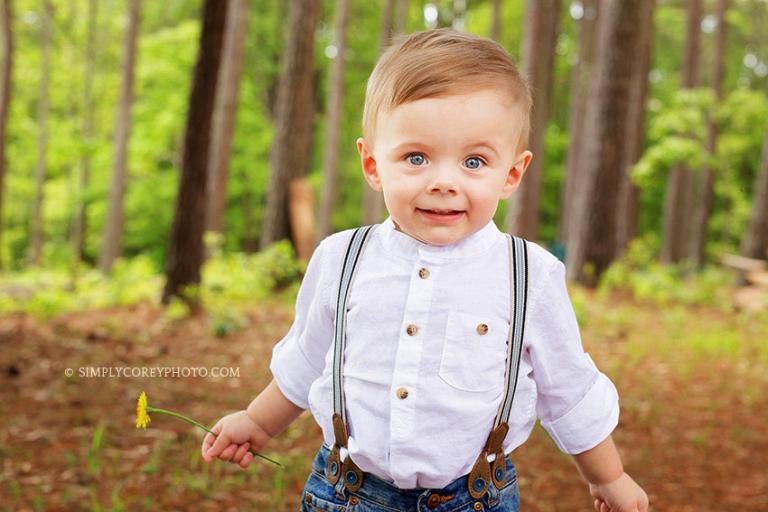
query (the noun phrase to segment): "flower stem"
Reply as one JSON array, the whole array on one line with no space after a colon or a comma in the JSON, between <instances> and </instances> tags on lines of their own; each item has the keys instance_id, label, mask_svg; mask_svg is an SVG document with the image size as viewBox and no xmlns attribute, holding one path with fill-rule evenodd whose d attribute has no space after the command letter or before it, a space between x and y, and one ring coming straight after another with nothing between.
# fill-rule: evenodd
<instances>
[{"instance_id":1,"label":"flower stem","mask_svg":"<svg viewBox=\"0 0 768 512\"><path fill-rule=\"evenodd\" d=\"M216 437L217 435L205 426L194 420L176 412L147 405L147 410L150 412L154 412L166 414L177 418L200 428ZM283 467L280 463L250 449L249 451L254 455L266 460L278 466Z\"/></svg>"}]
</instances>

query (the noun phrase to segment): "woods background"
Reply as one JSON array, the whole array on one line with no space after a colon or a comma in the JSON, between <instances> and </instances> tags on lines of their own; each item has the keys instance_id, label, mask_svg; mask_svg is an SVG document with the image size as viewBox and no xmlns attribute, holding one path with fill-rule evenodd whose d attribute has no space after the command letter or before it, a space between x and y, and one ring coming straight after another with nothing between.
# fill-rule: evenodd
<instances>
[{"instance_id":1,"label":"woods background","mask_svg":"<svg viewBox=\"0 0 768 512\"><path fill-rule=\"evenodd\" d=\"M384 219L383 200L364 185L354 141L360 135L365 83L381 51L396 34L447 26L496 39L510 52L532 85L534 97L530 145L535 158L520 187L494 217L501 228L542 244L565 262L586 345L605 362L620 387L627 438L644 447L628 460L661 510L768 510L768 482L750 468L749 453L768 454L764 425L756 423L766 403L768 272L768 0L378 0L164 0L0 0L0 366L4 399L0 509L215 509L245 500L261 511L295 508L318 432L306 416L276 446L295 467L275 477L269 467L245 474L199 466L195 433L181 429L146 441L155 454L150 462L136 460L138 434L127 440L120 432L115 396L128 405L140 386L212 420L227 407L240 408L267 382L269 350L290 325L290 307L307 261L318 241L332 232ZM590 500L562 459L551 459L539 428L525 454L535 459L521 483L526 510L587 510ZM63 367L215 363L240 365L255 377L206 381L194 393L182 382L64 378ZM677 470L673 455L681 442L690 444L686 470ZM703 489L716 461L728 481ZM57 416L39 410L67 405L88 413ZM82 394L96 384L109 392L86 397ZM654 376L657 388L640 381L640 374ZM739 383L714 379L715 368ZM31 455L42 448L59 456Z\"/></svg>"}]
</instances>

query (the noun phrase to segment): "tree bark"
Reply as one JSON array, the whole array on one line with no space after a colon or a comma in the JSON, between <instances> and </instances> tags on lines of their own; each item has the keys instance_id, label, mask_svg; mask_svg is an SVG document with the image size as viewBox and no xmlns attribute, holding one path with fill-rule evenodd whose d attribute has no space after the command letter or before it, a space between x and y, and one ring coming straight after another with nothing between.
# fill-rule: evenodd
<instances>
[{"instance_id":1,"label":"tree bark","mask_svg":"<svg viewBox=\"0 0 768 512\"><path fill-rule=\"evenodd\" d=\"M49 107L50 57L51 35L51 25L52 7L49 0L44 0L41 18L41 76L39 84L38 121L38 150L35 177L36 184L32 215L32 242L30 256L30 264L34 266L40 265L41 261L44 239L44 228L43 224L44 208L44 186L46 178L47 166L48 121Z\"/></svg>"},{"instance_id":2,"label":"tree bark","mask_svg":"<svg viewBox=\"0 0 768 512\"><path fill-rule=\"evenodd\" d=\"M4 268L2 256L3 222L5 178L7 166L6 151L6 136L8 117L10 109L14 43L13 39L12 16L11 0L3 0L0 6L2 10L2 24L3 58L0 82L0 271Z\"/></svg>"},{"instance_id":3,"label":"tree bark","mask_svg":"<svg viewBox=\"0 0 768 512\"><path fill-rule=\"evenodd\" d=\"M653 25L653 16L656 0L648 0L643 3L641 17L639 21L639 40L633 67L633 73L626 135L627 147L623 166L624 170L621 182L619 208L619 223L617 237L618 252L623 252L628 246L629 242L636 236L639 210L640 190L631 180L631 169L641 157L645 142L646 104L649 84L648 77L652 59L654 26Z\"/></svg>"},{"instance_id":4,"label":"tree bark","mask_svg":"<svg viewBox=\"0 0 768 512\"><path fill-rule=\"evenodd\" d=\"M708 227L713 205L714 195L714 175L712 167L708 166L702 171L701 178L700 199L695 214L689 253L693 263L697 269L701 269L705 261L705 252ZM718 0L717 9L717 27L713 65L712 89L718 104L724 99L723 82L725 70L725 55L727 35L727 22L726 15L728 7L728 0ZM718 135L716 122L710 117L707 123L707 140L706 149L710 156L714 156L716 152Z\"/></svg>"},{"instance_id":5,"label":"tree bark","mask_svg":"<svg viewBox=\"0 0 768 512\"><path fill-rule=\"evenodd\" d=\"M344 78L349 0L338 0L336 18L336 41L337 53L333 60L329 85L326 130L327 135L324 159L324 177L322 201L320 215L320 238L325 238L333 231L332 220L332 214L336 200L336 181L339 150L339 142L341 125L342 103L344 92Z\"/></svg>"},{"instance_id":6,"label":"tree bark","mask_svg":"<svg viewBox=\"0 0 768 512\"><path fill-rule=\"evenodd\" d=\"M140 22L140 0L131 0L129 7L129 18L124 41L124 51L120 99L116 121L114 137L114 143L115 149L107 218L104 228L104 236L99 266L102 273L108 273L114 262L121 254L124 217L123 209L126 184L128 149L131 127L131 112L134 96L134 77L136 54L136 44Z\"/></svg>"},{"instance_id":7,"label":"tree bark","mask_svg":"<svg viewBox=\"0 0 768 512\"><path fill-rule=\"evenodd\" d=\"M683 166L675 166L668 175L664 207L663 236L661 259L663 263L676 263L682 261L687 256L689 240L689 232L688 227L692 217L694 180L691 171ZM700 28L702 15L701 0L689 0L688 8L686 45L683 64L682 87L690 89L695 87L698 83L700 47Z\"/></svg>"},{"instance_id":8,"label":"tree bark","mask_svg":"<svg viewBox=\"0 0 768 512\"><path fill-rule=\"evenodd\" d=\"M741 255L749 258L768 259L768 126L766 126L763 143L761 167L756 177L756 183L753 195L753 200L750 220L741 245Z\"/></svg>"},{"instance_id":9,"label":"tree bark","mask_svg":"<svg viewBox=\"0 0 768 512\"><path fill-rule=\"evenodd\" d=\"M407 22L403 19L403 15L407 16L407 1L405 10L400 0L397 28L394 25L394 16L395 0L384 0L384 6L382 16L379 49L379 54L381 54L391 42L393 36L401 31ZM365 180L361 180L363 189L362 220L362 225L367 225L377 223L381 221L385 211L385 205L382 193L372 190Z\"/></svg>"},{"instance_id":10,"label":"tree bark","mask_svg":"<svg viewBox=\"0 0 768 512\"><path fill-rule=\"evenodd\" d=\"M71 243L72 249L72 273L74 282L79 262L83 259L85 251L85 236L87 217L85 195L90 179L90 165L93 146L94 124L93 81L95 58L95 40L98 3L96 0L89 0L88 7L87 36L85 52L85 64L83 90L82 135L85 148L81 155L79 181L72 227Z\"/></svg>"},{"instance_id":11,"label":"tree bark","mask_svg":"<svg viewBox=\"0 0 768 512\"><path fill-rule=\"evenodd\" d=\"M573 211L577 185L584 180L580 176L582 170L579 163L583 145L584 119L589 97L588 93L596 45L595 41L597 29L599 10L599 0L583 0L583 16L579 23L579 39L578 62L572 72L570 92L569 123L568 131L569 135L569 141L566 160L566 171L561 185L559 221L559 240L564 243L568 239L569 227L574 218Z\"/></svg>"},{"instance_id":12,"label":"tree bark","mask_svg":"<svg viewBox=\"0 0 768 512\"><path fill-rule=\"evenodd\" d=\"M523 52L525 73L532 90L533 102L529 147L534 156L526 173L515 195L508 203L506 225L507 231L530 240L536 240L538 236L539 218L539 207L544 155L544 139L548 116L548 107L552 81L552 76L561 4L560 0L531 0L528 4L525 39Z\"/></svg>"},{"instance_id":13,"label":"tree bark","mask_svg":"<svg viewBox=\"0 0 768 512\"><path fill-rule=\"evenodd\" d=\"M290 237L288 189L291 180L304 176L308 170L314 111L313 99L314 35L320 7L319 0L293 0L292 6L288 41L283 59L276 111L276 126L271 151L271 168L265 213L262 225L260 245L262 249L277 241Z\"/></svg>"},{"instance_id":14,"label":"tree bark","mask_svg":"<svg viewBox=\"0 0 768 512\"><path fill-rule=\"evenodd\" d=\"M384 0L384 4L380 26L379 47L379 53L380 55L383 51L391 42L394 30L393 20L394 12L395 0Z\"/></svg>"},{"instance_id":15,"label":"tree bark","mask_svg":"<svg viewBox=\"0 0 768 512\"><path fill-rule=\"evenodd\" d=\"M409 0L397 0L397 15L395 19L394 30L396 34L405 34L407 31L407 27L409 8Z\"/></svg>"},{"instance_id":16,"label":"tree bark","mask_svg":"<svg viewBox=\"0 0 768 512\"><path fill-rule=\"evenodd\" d=\"M576 214L578 218L569 235L567 258L567 277L589 286L594 286L602 273L614 259L617 251L617 221L618 195L626 146L625 136L634 54L639 33L637 22L641 14L643 0L605 0L601 14L596 71L590 89L590 95L593 99L588 106L585 129L583 161L585 184L577 203Z\"/></svg>"},{"instance_id":17,"label":"tree bark","mask_svg":"<svg viewBox=\"0 0 768 512\"><path fill-rule=\"evenodd\" d=\"M502 19L501 8L501 0L493 0L492 7L492 17L491 32L490 36L492 40L498 41L500 40L501 24Z\"/></svg>"},{"instance_id":18,"label":"tree bark","mask_svg":"<svg viewBox=\"0 0 768 512\"><path fill-rule=\"evenodd\" d=\"M206 218L207 196L207 172L212 134L212 122L216 90L221 62L227 14L227 3L216 0L205 0L198 56L193 78L185 134L182 170L166 265L167 281L162 294L162 304L168 304L172 296L180 296L194 311L200 308L199 296L184 289L190 285L198 285L200 281L200 270L204 257L203 236Z\"/></svg>"},{"instance_id":19,"label":"tree bark","mask_svg":"<svg viewBox=\"0 0 768 512\"><path fill-rule=\"evenodd\" d=\"M213 133L208 166L210 170L206 230L224 233L223 221L226 205L232 145L237 115L240 84L244 65L246 36L248 25L250 0L228 0L228 9L222 61L214 108Z\"/></svg>"}]
</instances>

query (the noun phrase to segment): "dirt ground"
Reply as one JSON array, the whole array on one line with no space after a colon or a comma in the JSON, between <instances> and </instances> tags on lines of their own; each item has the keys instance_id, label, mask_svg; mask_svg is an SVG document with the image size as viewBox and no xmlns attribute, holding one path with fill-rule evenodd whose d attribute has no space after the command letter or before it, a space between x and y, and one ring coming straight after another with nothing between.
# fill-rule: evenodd
<instances>
[{"instance_id":1,"label":"dirt ground","mask_svg":"<svg viewBox=\"0 0 768 512\"><path fill-rule=\"evenodd\" d=\"M159 306L144 304L131 307L66 314L44 322L24 314L0 317L0 510L120 510L271 511L296 510L312 457L321 442L320 431L307 412L264 452L284 463L282 469L258 460L247 472L225 463L205 464L198 453L202 433L175 419L155 413L147 431L134 429L136 396L146 390L151 405L177 410L211 426L222 414L243 408L270 379L268 367L272 346L288 329L292 316L292 308L278 303L256 307L249 313L250 327L223 338L215 338L205 316L177 321L168 320ZM628 472L647 490L655 511L768 511L768 430L766 426L768 366L716 357L689 363L682 374L664 357L628 357L623 342L626 333L590 336L589 327L583 332L593 359L615 381L621 396L621 423L614 435ZM561 453L538 425L529 441L515 453L523 511L590 511L592 500L569 458ZM95 367L213 367L239 368L239 377L89 377L81 373Z\"/></svg>"}]
</instances>

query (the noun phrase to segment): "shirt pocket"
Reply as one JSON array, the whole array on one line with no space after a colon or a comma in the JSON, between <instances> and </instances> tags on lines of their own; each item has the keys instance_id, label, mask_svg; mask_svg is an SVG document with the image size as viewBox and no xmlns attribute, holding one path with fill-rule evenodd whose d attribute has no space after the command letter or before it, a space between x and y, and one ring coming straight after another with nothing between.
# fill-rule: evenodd
<instances>
[{"instance_id":1,"label":"shirt pocket","mask_svg":"<svg viewBox=\"0 0 768 512\"><path fill-rule=\"evenodd\" d=\"M481 392L503 387L509 326L506 322L497 319L457 312L450 312L447 319L444 343L438 373L439 377L450 386L463 391L474 392Z\"/></svg>"}]
</instances>

